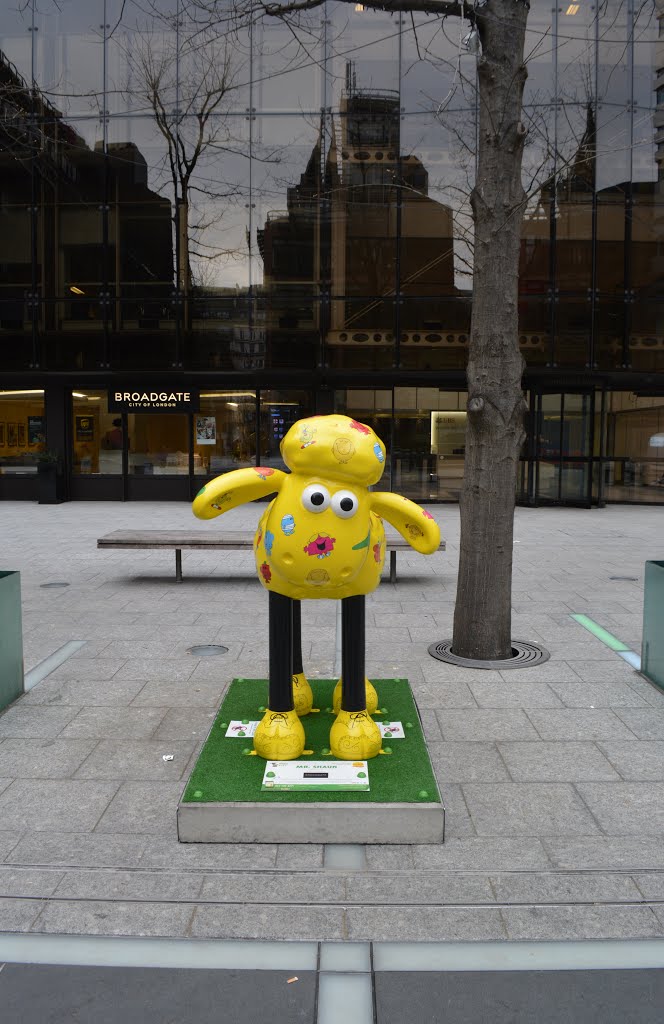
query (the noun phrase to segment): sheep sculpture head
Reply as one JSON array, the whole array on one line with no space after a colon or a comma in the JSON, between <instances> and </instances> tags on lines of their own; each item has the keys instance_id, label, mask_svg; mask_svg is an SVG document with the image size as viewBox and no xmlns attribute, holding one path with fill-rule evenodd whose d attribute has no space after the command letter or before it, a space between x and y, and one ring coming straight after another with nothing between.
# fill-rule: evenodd
<instances>
[{"instance_id":1,"label":"sheep sculpture head","mask_svg":"<svg viewBox=\"0 0 664 1024\"><path fill-rule=\"evenodd\" d=\"M265 467L248 468L224 474L205 486L194 500L193 513L201 519L210 519L248 501L278 492L260 519L254 544L257 572L263 587L293 599L340 598L371 593L378 585L385 556L385 536L381 519L389 521L416 551L427 554L436 550L440 541L439 528L428 512L404 497L388 492L373 492L368 489L379 481L385 468L385 446L370 427L341 414L301 419L291 427L281 443L282 456L291 474Z\"/></svg>"},{"instance_id":2,"label":"sheep sculpture head","mask_svg":"<svg viewBox=\"0 0 664 1024\"><path fill-rule=\"evenodd\" d=\"M381 479L385 466L386 447L370 427L341 414L303 418L291 426L281 444L281 454L290 474L268 467L253 467L233 471L216 478L202 488L192 505L195 516L209 520L245 503L277 492L259 521L253 545L259 582L269 591L293 600L336 599L364 596L378 587L385 556L384 518L420 553L427 554L437 550L440 540L439 527L428 512L402 495L369 490ZM360 748L338 743L330 745L339 757L358 757ZM276 760L274 743L261 748L260 725L255 734L255 748L265 756ZM295 707L300 716L311 710L310 699L298 706L296 693ZM368 681L369 713L376 710L377 696L372 704ZM335 711L340 704L341 687L336 688Z\"/></svg>"}]
</instances>

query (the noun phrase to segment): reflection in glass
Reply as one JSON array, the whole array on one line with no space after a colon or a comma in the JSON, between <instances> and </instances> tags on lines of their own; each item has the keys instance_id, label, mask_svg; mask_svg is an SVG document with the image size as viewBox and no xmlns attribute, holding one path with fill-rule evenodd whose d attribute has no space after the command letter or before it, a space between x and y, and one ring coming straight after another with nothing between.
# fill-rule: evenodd
<instances>
[{"instance_id":1,"label":"reflection in glass","mask_svg":"<svg viewBox=\"0 0 664 1024\"><path fill-rule=\"evenodd\" d=\"M194 471L196 475L216 476L227 471L255 465L256 433L256 396L254 391L220 391L204 392L200 393L200 412L194 415Z\"/></svg>"},{"instance_id":2,"label":"reflection in glass","mask_svg":"<svg viewBox=\"0 0 664 1024\"><path fill-rule=\"evenodd\" d=\"M117 413L108 413L108 392L84 390L75 392L72 397L73 432L72 439L72 467L75 475L122 475L124 436L121 416Z\"/></svg>"},{"instance_id":3,"label":"reflection in glass","mask_svg":"<svg viewBox=\"0 0 664 1024\"><path fill-rule=\"evenodd\" d=\"M611 392L607 397L607 457L609 461L604 470L605 498L609 501L630 501L664 503L664 448L660 446L658 436L664 435L664 398L640 396L630 392Z\"/></svg>"},{"instance_id":4,"label":"reflection in glass","mask_svg":"<svg viewBox=\"0 0 664 1024\"><path fill-rule=\"evenodd\" d=\"M183 414L141 413L127 415L129 473L133 475L152 476L189 475L188 417Z\"/></svg>"},{"instance_id":5,"label":"reflection in glass","mask_svg":"<svg viewBox=\"0 0 664 1024\"><path fill-rule=\"evenodd\" d=\"M38 455L46 450L45 407L43 389L26 389L11 391L0 391L0 475L30 475L37 472Z\"/></svg>"},{"instance_id":6,"label":"reflection in glass","mask_svg":"<svg viewBox=\"0 0 664 1024\"><path fill-rule=\"evenodd\" d=\"M265 390L260 392L260 412L259 463L262 465L285 470L285 465L281 457L280 446L282 440L291 425L300 419L313 414L312 396L309 392Z\"/></svg>"}]
</instances>

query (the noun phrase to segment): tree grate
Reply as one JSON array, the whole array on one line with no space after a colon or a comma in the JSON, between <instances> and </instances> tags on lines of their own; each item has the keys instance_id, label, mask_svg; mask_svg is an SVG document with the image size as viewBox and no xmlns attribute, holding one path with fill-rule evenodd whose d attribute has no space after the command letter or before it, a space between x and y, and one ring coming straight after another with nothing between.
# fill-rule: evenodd
<instances>
[{"instance_id":1,"label":"tree grate","mask_svg":"<svg viewBox=\"0 0 664 1024\"><path fill-rule=\"evenodd\" d=\"M452 639L447 639L428 646L428 653L437 660L462 667L470 668L506 670L531 667L549 660L551 654L543 648L534 643L515 640L512 641L512 650L513 654L512 658L488 660L461 658L452 652Z\"/></svg>"}]
</instances>

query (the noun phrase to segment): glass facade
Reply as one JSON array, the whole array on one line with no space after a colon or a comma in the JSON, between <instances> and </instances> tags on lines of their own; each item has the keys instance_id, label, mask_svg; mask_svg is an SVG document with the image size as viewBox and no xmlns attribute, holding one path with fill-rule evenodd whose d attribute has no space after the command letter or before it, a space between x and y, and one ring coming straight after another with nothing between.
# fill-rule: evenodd
<instances>
[{"instance_id":1,"label":"glass facade","mask_svg":"<svg viewBox=\"0 0 664 1024\"><path fill-rule=\"evenodd\" d=\"M35 461L27 426L42 415L49 447L62 451L73 497L95 496L95 480L117 478L107 497L143 497L160 484L174 497L187 498L205 477L258 461L281 466L278 441L294 417L341 407L374 424L393 450L391 484L418 499L456 501L463 477L465 368L472 301L472 223L470 201L476 158L476 57L459 44L459 20L380 11L331 0L301 16L295 28L273 17L250 24L215 16L218 6L183 0L144 5L128 0L30 0L0 7L0 386L42 395L13 418L0 401L0 466L4 474ZM532 0L529 17L524 122L528 130L523 177L527 193L520 261L519 344L525 359L530 414L519 498L532 503L654 499L657 458L642 441L664 400L664 41L658 7L617 1L556 7ZM201 395L198 414L109 414L107 394L117 380L132 385L141 375L185 381Z\"/></svg>"}]
</instances>

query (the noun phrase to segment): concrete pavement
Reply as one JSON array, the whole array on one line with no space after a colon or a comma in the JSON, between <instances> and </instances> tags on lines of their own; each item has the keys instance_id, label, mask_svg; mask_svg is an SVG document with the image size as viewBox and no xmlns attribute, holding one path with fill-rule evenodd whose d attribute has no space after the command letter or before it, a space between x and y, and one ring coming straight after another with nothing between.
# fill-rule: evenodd
<instances>
[{"instance_id":1,"label":"concrete pavement","mask_svg":"<svg viewBox=\"0 0 664 1024\"><path fill-rule=\"evenodd\" d=\"M86 644L0 716L0 931L88 934L357 941L612 938L664 936L664 695L569 617L583 611L639 652L644 560L662 557L662 509L612 506L602 510L516 509L513 637L543 643L552 659L541 667L505 672L461 669L431 660L426 645L451 636L459 530L456 506L432 506L448 549L429 558L400 553L398 583L384 582L367 605L367 666L370 677L408 676L419 706L447 812L446 841L440 846L181 845L176 841L176 803L223 693L232 677L266 675L267 597L255 578L252 556L241 552L184 552L184 584L175 584L173 552L97 551L95 538L115 528L195 528L188 504L74 503L52 506L5 502L0 505L0 568L21 570L26 670L38 664L72 639ZM304 668L313 676L333 675L336 607L330 601L303 604ZM221 658L194 658L186 649L202 643L222 643L230 650ZM262 510L255 505L226 514L223 525L235 529ZM43 589L47 582L67 582L69 587ZM635 583L610 576L636 576Z\"/></svg>"}]
</instances>

